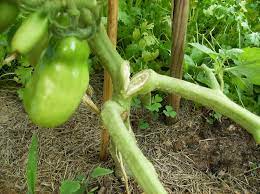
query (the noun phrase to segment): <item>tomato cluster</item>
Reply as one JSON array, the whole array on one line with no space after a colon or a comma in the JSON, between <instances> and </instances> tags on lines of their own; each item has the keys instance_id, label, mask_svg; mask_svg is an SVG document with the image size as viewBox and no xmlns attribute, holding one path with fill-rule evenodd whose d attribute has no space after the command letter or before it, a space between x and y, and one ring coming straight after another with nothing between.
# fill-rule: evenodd
<instances>
[{"instance_id":1,"label":"tomato cluster","mask_svg":"<svg viewBox=\"0 0 260 194\"><path fill-rule=\"evenodd\" d=\"M79 104L88 86L89 79L88 58L90 51L86 40L80 39L72 35L66 36L61 38L51 36L49 30L50 23L48 15L40 9L29 14L23 21L13 36L11 43L11 51L27 57L30 63L36 67L30 80L21 91L21 95L25 109L32 121L36 124L42 127L55 127L67 121L75 111ZM0 28L1 32L5 30L14 23L19 12L18 6L10 0L1 0L0 3ZM10 18L3 23L2 18ZM49 40L55 39L54 42Z\"/></svg>"}]
</instances>

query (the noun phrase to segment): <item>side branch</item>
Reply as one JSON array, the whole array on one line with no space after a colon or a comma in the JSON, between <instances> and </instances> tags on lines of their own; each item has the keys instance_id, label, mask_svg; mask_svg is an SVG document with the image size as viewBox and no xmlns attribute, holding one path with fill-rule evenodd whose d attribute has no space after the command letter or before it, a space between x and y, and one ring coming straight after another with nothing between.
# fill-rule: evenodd
<instances>
[{"instance_id":1,"label":"side branch","mask_svg":"<svg viewBox=\"0 0 260 194\"><path fill-rule=\"evenodd\" d=\"M124 109L120 105L113 101L107 101L104 105L104 107L101 113L102 120L104 124L104 126L108 129L113 142L115 143L119 152L122 153L123 158L129 168L142 188L144 189L145 193L154 194L166 194L166 191L160 182L157 174L152 164L145 157L141 151L138 147L134 138L129 132L120 116Z\"/></svg>"},{"instance_id":2,"label":"side branch","mask_svg":"<svg viewBox=\"0 0 260 194\"><path fill-rule=\"evenodd\" d=\"M252 134L256 142L256 143L260 144L260 117L243 108L232 101L227 97L219 90L206 88L186 81L181 80L158 74L152 70L144 70L133 77L131 81L127 90L127 97L132 97L139 94L145 94L152 91L158 89L170 93L176 93L187 99L197 102L218 112L230 118L234 121L239 124L243 127L251 134Z\"/></svg>"},{"instance_id":3,"label":"side branch","mask_svg":"<svg viewBox=\"0 0 260 194\"><path fill-rule=\"evenodd\" d=\"M221 90L220 86L214 74L211 69L204 64L200 67L205 71L205 72L210 82L210 86L213 90L214 89L222 91Z\"/></svg>"}]
</instances>

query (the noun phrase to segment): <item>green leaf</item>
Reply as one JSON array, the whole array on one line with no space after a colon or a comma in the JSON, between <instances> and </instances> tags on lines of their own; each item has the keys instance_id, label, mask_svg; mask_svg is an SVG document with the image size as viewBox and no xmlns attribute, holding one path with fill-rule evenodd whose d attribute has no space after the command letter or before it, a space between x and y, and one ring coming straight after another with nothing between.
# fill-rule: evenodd
<instances>
[{"instance_id":1,"label":"green leaf","mask_svg":"<svg viewBox=\"0 0 260 194\"><path fill-rule=\"evenodd\" d=\"M243 50L241 49L235 48L230 49L226 50L228 49L221 49L220 48L219 53L222 58L232 59L234 62L243 52Z\"/></svg>"},{"instance_id":2,"label":"green leaf","mask_svg":"<svg viewBox=\"0 0 260 194\"><path fill-rule=\"evenodd\" d=\"M190 58L190 56L185 54L184 57L184 71L185 73L189 72L190 67L195 67L196 65L193 60L191 56Z\"/></svg>"},{"instance_id":3,"label":"green leaf","mask_svg":"<svg viewBox=\"0 0 260 194\"><path fill-rule=\"evenodd\" d=\"M132 43L134 44L131 44L127 45L126 50L125 48L126 54L126 56L128 59L134 56L138 56L139 54L139 52L140 54L142 50L142 46L141 48L139 44Z\"/></svg>"},{"instance_id":4,"label":"green leaf","mask_svg":"<svg viewBox=\"0 0 260 194\"><path fill-rule=\"evenodd\" d=\"M67 180L63 181L60 187L60 193L63 194L73 194L78 191L81 187L79 182L77 181L76 181Z\"/></svg>"},{"instance_id":5,"label":"green leaf","mask_svg":"<svg viewBox=\"0 0 260 194\"><path fill-rule=\"evenodd\" d=\"M19 83L23 84L24 86L30 79L32 74L33 68L31 67L26 67L20 66L15 70L15 74L17 75L17 78L14 79Z\"/></svg>"},{"instance_id":6,"label":"green leaf","mask_svg":"<svg viewBox=\"0 0 260 194\"><path fill-rule=\"evenodd\" d=\"M145 63L146 62L147 62L155 60L159 55L159 50L157 49L153 52L146 51L146 50L142 52L142 57Z\"/></svg>"},{"instance_id":7,"label":"green leaf","mask_svg":"<svg viewBox=\"0 0 260 194\"><path fill-rule=\"evenodd\" d=\"M152 112L157 111L155 112L159 112L159 108L160 108L163 106L159 103L153 103L150 105L145 107Z\"/></svg>"},{"instance_id":8,"label":"green leaf","mask_svg":"<svg viewBox=\"0 0 260 194\"><path fill-rule=\"evenodd\" d=\"M134 41L136 41L140 39L141 37L141 33L139 29L137 28L135 28L132 34L132 37Z\"/></svg>"},{"instance_id":9,"label":"green leaf","mask_svg":"<svg viewBox=\"0 0 260 194\"><path fill-rule=\"evenodd\" d=\"M176 117L177 113L173 110L172 106L167 106L169 105L165 106L165 110L162 112L168 117L172 117L172 118Z\"/></svg>"},{"instance_id":10,"label":"green leaf","mask_svg":"<svg viewBox=\"0 0 260 194\"><path fill-rule=\"evenodd\" d=\"M113 170L100 167L95 168L91 173L90 176L93 178L97 178L98 177L107 175L113 173Z\"/></svg>"},{"instance_id":11,"label":"green leaf","mask_svg":"<svg viewBox=\"0 0 260 194\"><path fill-rule=\"evenodd\" d=\"M146 35L143 37L143 39L145 42L145 46L150 46L154 45L158 42L157 38L153 35L144 34Z\"/></svg>"},{"instance_id":12,"label":"green leaf","mask_svg":"<svg viewBox=\"0 0 260 194\"><path fill-rule=\"evenodd\" d=\"M162 97L158 94L157 94L153 97L152 102L153 103L159 103L163 101Z\"/></svg>"},{"instance_id":13,"label":"green leaf","mask_svg":"<svg viewBox=\"0 0 260 194\"><path fill-rule=\"evenodd\" d=\"M38 142L37 138L35 134L33 134L31 141L31 145L30 143L28 158L26 170L26 176L27 180L28 192L30 194L34 194L35 190L36 181L37 177L37 170L38 152Z\"/></svg>"},{"instance_id":14,"label":"green leaf","mask_svg":"<svg viewBox=\"0 0 260 194\"><path fill-rule=\"evenodd\" d=\"M204 45L202 45L198 43L189 43L190 45L198 49L204 53L207 54L218 54L212 50Z\"/></svg>"},{"instance_id":15,"label":"green leaf","mask_svg":"<svg viewBox=\"0 0 260 194\"><path fill-rule=\"evenodd\" d=\"M132 100L132 103L131 104L133 108L141 108L141 101L138 97L134 97Z\"/></svg>"},{"instance_id":16,"label":"green leaf","mask_svg":"<svg viewBox=\"0 0 260 194\"><path fill-rule=\"evenodd\" d=\"M260 46L260 32L253 32L249 34L246 36L246 38L250 44L251 44L258 47Z\"/></svg>"},{"instance_id":17,"label":"green leaf","mask_svg":"<svg viewBox=\"0 0 260 194\"><path fill-rule=\"evenodd\" d=\"M162 107L161 102L163 101L162 96L161 98L159 94L156 94L152 99L152 103L149 105L145 107L150 111L152 112L156 111L154 112L159 112L159 109Z\"/></svg>"},{"instance_id":18,"label":"green leaf","mask_svg":"<svg viewBox=\"0 0 260 194\"><path fill-rule=\"evenodd\" d=\"M232 76L231 78L231 82L235 85L241 90L246 92L251 95L253 94L253 86L249 80L238 76Z\"/></svg>"},{"instance_id":19,"label":"green leaf","mask_svg":"<svg viewBox=\"0 0 260 194\"><path fill-rule=\"evenodd\" d=\"M253 48L247 47L249 48L245 48L244 47L243 52L240 56L239 58L243 64L252 63L252 62L256 63L260 63L260 48L252 47Z\"/></svg>"},{"instance_id":20,"label":"green leaf","mask_svg":"<svg viewBox=\"0 0 260 194\"><path fill-rule=\"evenodd\" d=\"M124 11L119 10L118 16L119 20L120 21L126 25L131 25L132 21L132 19L130 15L129 15Z\"/></svg>"},{"instance_id":21,"label":"green leaf","mask_svg":"<svg viewBox=\"0 0 260 194\"><path fill-rule=\"evenodd\" d=\"M189 43L190 45L198 49L204 53L210 56L211 58L216 59L216 56L219 54L217 53L204 45L202 45L198 43Z\"/></svg>"},{"instance_id":22,"label":"green leaf","mask_svg":"<svg viewBox=\"0 0 260 194\"><path fill-rule=\"evenodd\" d=\"M233 74L237 76L242 77L244 76L254 84L256 85L260 85L260 48L245 48L244 51L239 58L240 62L241 63L237 66L228 69L233 73Z\"/></svg>"},{"instance_id":23,"label":"green leaf","mask_svg":"<svg viewBox=\"0 0 260 194\"><path fill-rule=\"evenodd\" d=\"M141 129L145 129L149 128L149 124L145 121L142 119L141 119L138 124L138 127Z\"/></svg>"},{"instance_id":24,"label":"green leaf","mask_svg":"<svg viewBox=\"0 0 260 194\"><path fill-rule=\"evenodd\" d=\"M214 111L213 116L216 120L221 121L222 115L222 114L215 112Z\"/></svg>"},{"instance_id":25,"label":"green leaf","mask_svg":"<svg viewBox=\"0 0 260 194\"><path fill-rule=\"evenodd\" d=\"M200 65L201 65L204 59L207 55L205 53L198 49L194 47L193 47L191 51L191 55L190 56L195 64Z\"/></svg>"}]
</instances>

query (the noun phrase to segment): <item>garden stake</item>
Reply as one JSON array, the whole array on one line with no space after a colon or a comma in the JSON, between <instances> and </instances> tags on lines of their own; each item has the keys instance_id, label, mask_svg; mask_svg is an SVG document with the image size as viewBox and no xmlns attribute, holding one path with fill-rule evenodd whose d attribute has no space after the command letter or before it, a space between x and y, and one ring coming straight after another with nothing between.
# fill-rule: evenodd
<instances>
[{"instance_id":1,"label":"garden stake","mask_svg":"<svg viewBox=\"0 0 260 194\"><path fill-rule=\"evenodd\" d=\"M183 69L184 49L185 40L187 28L189 13L189 0L172 0L173 11L172 26L172 41L171 58L170 75L175 78L182 79L183 74L182 69ZM173 107L174 111L178 112L180 107L180 101L181 97L178 95L174 93L174 94L169 95L169 104Z\"/></svg>"},{"instance_id":2,"label":"garden stake","mask_svg":"<svg viewBox=\"0 0 260 194\"><path fill-rule=\"evenodd\" d=\"M108 35L112 43L112 44L116 46L117 38L117 30L118 4L118 0L108 0ZM109 133L107 129L105 128L103 128L101 138L101 142L100 159L103 160L107 160L108 156L109 137ZM112 82L109 74L105 69L104 74L103 99L104 102L110 99L111 100L113 87Z\"/></svg>"}]
</instances>

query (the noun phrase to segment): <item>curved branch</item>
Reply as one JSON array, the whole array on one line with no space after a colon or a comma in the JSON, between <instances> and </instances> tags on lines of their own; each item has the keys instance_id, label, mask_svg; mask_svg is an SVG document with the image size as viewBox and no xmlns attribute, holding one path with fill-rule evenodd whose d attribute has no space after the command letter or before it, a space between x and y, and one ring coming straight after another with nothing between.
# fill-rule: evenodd
<instances>
[{"instance_id":1,"label":"curved branch","mask_svg":"<svg viewBox=\"0 0 260 194\"><path fill-rule=\"evenodd\" d=\"M144 70L133 77L130 83L126 94L128 98L132 97L139 94L145 94L152 91L158 89L170 93L176 93L187 99L197 102L218 112L230 118L234 121L239 124L243 127L251 134L252 134L256 142L256 143L260 144L260 117L243 108L232 101L219 90L210 89L205 87L200 86L186 81L181 80L158 74L152 70Z\"/></svg>"}]
</instances>

